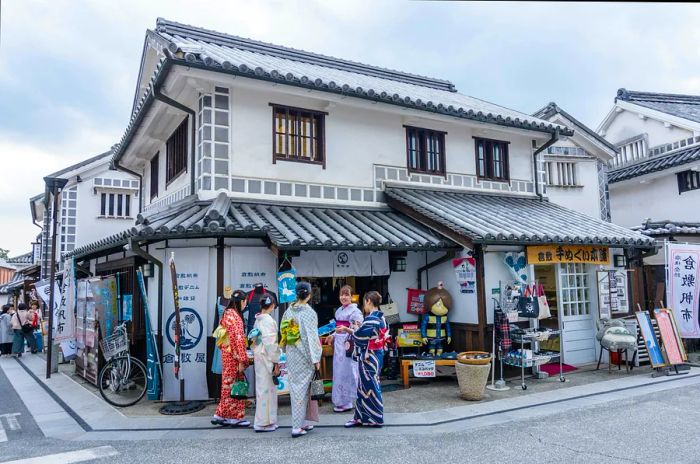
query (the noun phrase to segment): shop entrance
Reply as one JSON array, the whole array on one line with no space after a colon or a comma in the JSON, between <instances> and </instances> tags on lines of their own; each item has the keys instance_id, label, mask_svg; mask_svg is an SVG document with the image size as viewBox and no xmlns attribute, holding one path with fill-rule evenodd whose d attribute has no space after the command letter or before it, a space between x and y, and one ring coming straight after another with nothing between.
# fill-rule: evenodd
<instances>
[{"instance_id":1,"label":"shop entrance","mask_svg":"<svg viewBox=\"0 0 700 464\"><path fill-rule=\"evenodd\" d=\"M559 264L555 265L535 265L535 278L538 282L543 284L550 307L552 318L540 321L541 326L561 330L563 335L563 362L575 366L595 362L596 358L595 343L595 329L591 307L590 277L585 264ZM556 350L558 346L558 340L550 346L540 348Z\"/></svg>"},{"instance_id":2,"label":"shop entrance","mask_svg":"<svg viewBox=\"0 0 700 464\"><path fill-rule=\"evenodd\" d=\"M372 290L376 290L385 298L388 292L388 276L346 277L302 277L298 279L311 283L312 289L312 297L310 303L317 313L319 326L327 324L330 320L334 318L336 309L340 306L339 297L339 290L344 285L350 285L353 289L354 293L359 295L359 299L357 303L360 308L363 295Z\"/></svg>"}]
</instances>

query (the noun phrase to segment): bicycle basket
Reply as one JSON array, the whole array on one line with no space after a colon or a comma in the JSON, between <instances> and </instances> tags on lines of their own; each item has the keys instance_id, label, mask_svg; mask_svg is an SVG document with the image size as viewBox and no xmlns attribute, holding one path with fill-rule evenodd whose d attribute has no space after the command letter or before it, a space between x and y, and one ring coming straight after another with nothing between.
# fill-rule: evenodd
<instances>
[{"instance_id":1,"label":"bicycle basket","mask_svg":"<svg viewBox=\"0 0 700 464\"><path fill-rule=\"evenodd\" d=\"M104 338L100 343L101 350L105 359L108 360L121 353L128 351L128 342L126 333L121 331Z\"/></svg>"}]
</instances>

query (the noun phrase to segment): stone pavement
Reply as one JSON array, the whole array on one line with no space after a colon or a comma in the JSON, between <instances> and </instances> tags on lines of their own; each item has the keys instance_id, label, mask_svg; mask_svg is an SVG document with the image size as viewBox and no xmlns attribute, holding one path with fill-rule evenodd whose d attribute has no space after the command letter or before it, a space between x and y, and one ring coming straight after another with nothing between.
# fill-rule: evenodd
<instances>
[{"instance_id":1,"label":"stone pavement","mask_svg":"<svg viewBox=\"0 0 700 464\"><path fill-rule=\"evenodd\" d=\"M18 360L6 358L0 359L0 366L28 408L42 432L48 437L70 440L121 440L174 439L190 437L193 431L207 431L197 435L203 439L246 438L251 439L288 437L287 433L255 434L249 429L223 429L210 425L208 417L178 416L161 416L129 417L106 403L97 395L86 390L65 374L55 374L48 380L44 379L45 366L43 358L28 356ZM389 435L439 433L460 431L549 415L632 398L656 392L693 385L700 385L700 369L694 367L687 375L651 379L650 375L618 376L611 380L528 394L485 402L471 403L429 411L404 413L390 411L385 415L386 426L382 429L355 429L356 434ZM315 436L337 436L347 432L341 426L349 416L323 414ZM290 416L280 416L280 425L288 431Z\"/></svg>"}]
</instances>

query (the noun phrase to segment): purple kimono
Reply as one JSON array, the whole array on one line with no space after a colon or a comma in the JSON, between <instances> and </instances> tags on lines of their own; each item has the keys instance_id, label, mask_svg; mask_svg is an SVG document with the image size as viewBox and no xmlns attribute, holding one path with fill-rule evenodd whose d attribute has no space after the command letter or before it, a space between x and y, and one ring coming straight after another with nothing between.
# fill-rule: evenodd
<instances>
[{"instance_id":1,"label":"purple kimono","mask_svg":"<svg viewBox=\"0 0 700 464\"><path fill-rule=\"evenodd\" d=\"M346 356L346 352L345 343L349 334L343 333L335 333L334 338L333 377L332 400L335 407L341 409L349 409L353 407L353 402L357 399L358 371L357 361L353 361L351 357ZM336 321L349 322L351 327L356 328L363 323L363 316L356 304L351 304L347 306L338 308L335 314Z\"/></svg>"}]
</instances>

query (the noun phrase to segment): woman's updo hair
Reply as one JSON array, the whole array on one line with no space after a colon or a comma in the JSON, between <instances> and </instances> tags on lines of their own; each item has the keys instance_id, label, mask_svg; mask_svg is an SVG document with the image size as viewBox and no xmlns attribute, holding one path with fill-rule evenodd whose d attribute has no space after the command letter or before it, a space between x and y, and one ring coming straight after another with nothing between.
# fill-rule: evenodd
<instances>
[{"instance_id":1,"label":"woman's updo hair","mask_svg":"<svg viewBox=\"0 0 700 464\"><path fill-rule=\"evenodd\" d=\"M244 307L243 305L247 298L247 294L242 290L235 290L232 295L228 305L227 304L227 309L236 309L239 313L243 311Z\"/></svg>"},{"instance_id":2,"label":"woman's updo hair","mask_svg":"<svg viewBox=\"0 0 700 464\"><path fill-rule=\"evenodd\" d=\"M378 307L381 305L382 299L382 298L379 292L375 291L369 291L371 292L367 292L364 296L364 300L369 301L374 307Z\"/></svg>"},{"instance_id":3,"label":"woman's updo hair","mask_svg":"<svg viewBox=\"0 0 700 464\"><path fill-rule=\"evenodd\" d=\"M311 293L312 289L311 290L311 285L307 282L298 282L296 286L296 292L297 300L302 301L306 299Z\"/></svg>"},{"instance_id":4,"label":"woman's updo hair","mask_svg":"<svg viewBox=\"0 0 700 464\"><path fill-rule=\"evenodd\" d=\"M346 295L351 296L353 292L353 290L351 286L349 285L345 285L340 288L339 295Z\"/></svg>"},{"instance_id":5,"label":"woman's updo hair","mask_svg":"<svg viewBox=\"0 0 700 464\"><path fill-rule=\"evenodd\" d=\"M260 297L259 304L261 309L267 309L275 305L275 300L271 295L267 294Z\"/></svg>"}]
</instances>

